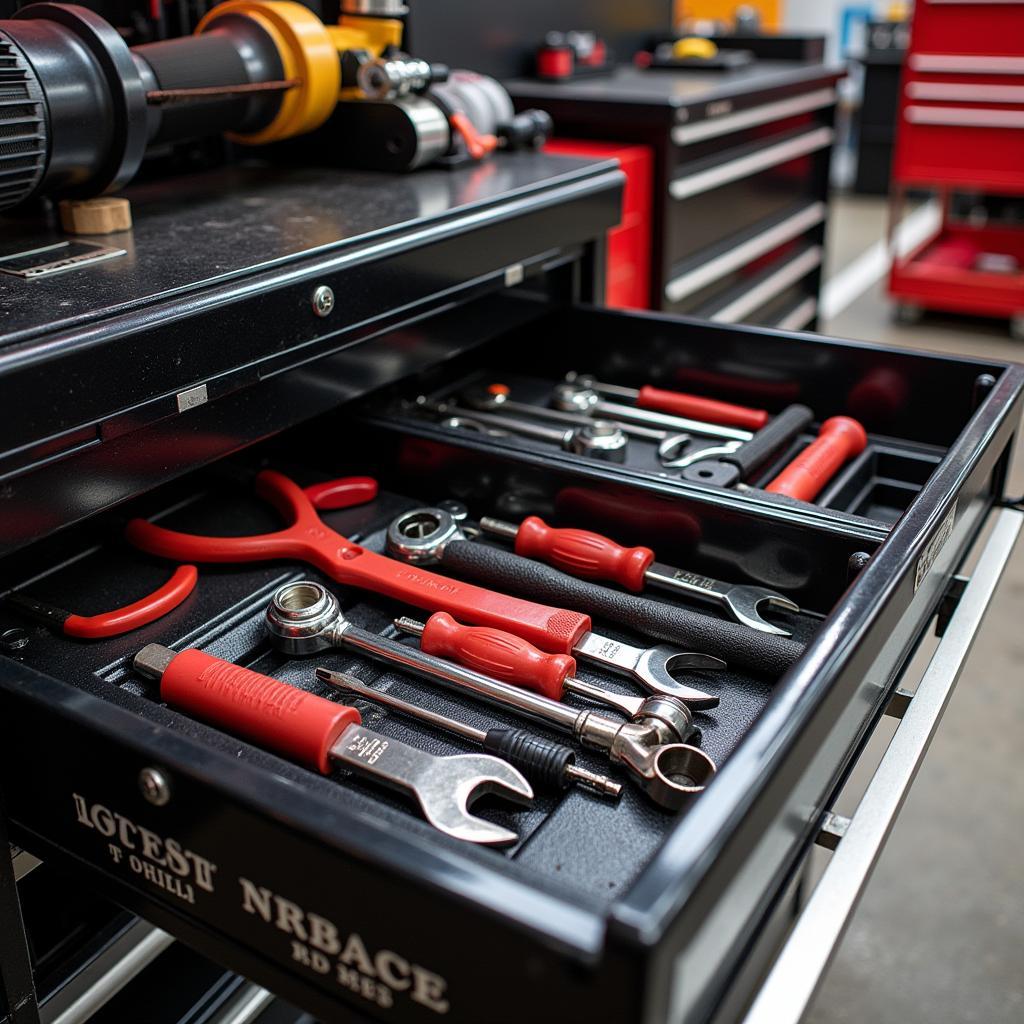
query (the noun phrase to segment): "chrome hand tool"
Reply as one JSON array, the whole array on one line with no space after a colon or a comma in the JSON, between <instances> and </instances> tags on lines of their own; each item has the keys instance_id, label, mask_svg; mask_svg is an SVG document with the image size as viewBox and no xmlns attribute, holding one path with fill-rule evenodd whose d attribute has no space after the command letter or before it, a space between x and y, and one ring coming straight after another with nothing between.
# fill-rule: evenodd
<instances>
[{"instance_id":1,"label":"chrome hand tool","mask_svg":"<svg viewBox=\"0 0 1024 1024\"><path fill-rule=\"evenodd\" d=\"M751 431L734 427L718 425L694 419L677 416L604 400L596 390L578 383L564 382L556 386L552 394L551 404L558 410L584 412L597 418L638 424L697 435L744 442L751 439L753 435Z\"/></svg>"},{"instance_id":2,"label":"chrome hand tool","mask_svg":"<svg viewBox=\"0 0 1024 1024\"><path fill-rule=\"evenodd\" d=\"M781 636L790 636L789 632L761 618L759 607L763 604L790 611L799 611L799 606L790 599L767 588L752 585L724 583L699 574L682 570L656 562L652 549L640 546L627 548L604 536L590 531L551 527L538 516L530 516L518 525L487 517L480 520L480 528L485 532L513 540L516 555L545 562L567 573L584 579L613 581L631 591L639 592L649 585L724 607L736 621L752 629Z\"/></svg>"},{"instance_id":3,"label":"chrome hand tool","mask_svg":"<svg viewBox=\"0 0 1024 1024\"><path fill-rule=\"evenodd\" d=\"M650 693L670 694L684 700L707 700L708 695L684 686L673 679L673 673L688 669L720 669L726 666L722 659L701 653L683 651L663 644L647 648L636 647L587 630L577 635L571 645L558 647L536 642L520 628L466 618L454 609L445 609L462 621L493 626L518 635L544 650L573 655L600 665L609 671L629 677ZM498 567L506 586L520 560L506 552L471 543L459 523L445 509L425 508L410 511L396 518L387 530L387 550L397 558L416 566L438 564L460 574L466 569L473 575L474 567L483 565L484 558Z\"/></svg>"},{"instance_id":4,"label":"chrome hand tool","mask_svg":"<svg viewBox=\"0 0 1024 1024\"><path fill-rule=\"evenodd\" d=\"M563 791L575 783L615 800L621 795L622 785L606 776L575 765L575 752L567 746L523 730L497 726L484 730L418 706L367 686L352 676L317 667L317 677L352 695L382 706L416 720L454 734L483 748L485 752L509 762L532 782L548 790Z\"/></svg>"},{"instance_id":5,"label":"chrome hand tool","mask_svg":"<svg viewBox=\"0 0 1024 1024\"><path fill-rule=\"evenodd\" d=\"M526 417L585 426L594 422L587 413L566 411L515 401L509 397L511 393L508 386L500 383L493 383L487 386L467 389L459 397L471 410L500 412L505 411ZM618 423L618 427L624 435L657 443L659 460L670 465L683 446L691 441L689 433L674 433L661 429L656 429L629 423ZM421 404L428 400L422 397Z\"/></svg>"},{"instance_id":6,"label":"chrome hand tool","mask_svg":"<svg viewBox=\"0 0 1024 1024\"><path fill-rule=\"evenodd\" d=\"M647 385L638 389L605 383L596 380L592 375L571 372L565 376L566 382L592 389L601 395L632 400L638 408L698 419L710 423L743 428L756 431L764 427L770 417L767 411L747 407L677 391L662 389Z\"/></svg>"},{"instance_id":7,"label":"chrome hand tool","mask_svg":"<svg viewBox=\"0 0 1024 1024\"><path fill-rule=\"evenodd\" d=\"M714 762L702 750L684 742L696 733L691 714L684 704L670 697L647 697L638 714L626 722L591 710L579 710L539 694L520 689L396 641L386 641L397 650L385 660L399 662L409 671L461 692L470 692L479 698L570 734L585 747L601 751L615 764L623 766L635 783L663 808L679 809L703 790L716 771ZM333 673L318 674L323 681L332 682Z\"/></svg>"},{"instance_id":8,"label":"chrome hand tool","mask_svg":"<svg viewBox=\"0 0 1024 1024\"><path fill-rule=\"evenodd\" d=\"M683 478L693 482L728 487L746 478L809 426L813 418L813 412L807 406L795 404L789 406L772 419L747 442L737 446L730 452L720 452L710 448L697 454L684 464Z\"/></svg>"},{"instance_id":9,"label":"chrome hand tool","mask_svg":"<svg viewBox=\"0 0 1024 1024\"><path fill-rule=\"evenodd\" d=\"M153 643L136 654L133 665L140 674L159 681L161 698L176 707L328 774L336 763L385 785L413 795L430 825L457 839L489 845L507 845L518 841L514 832L469 814L470 805L479 797L490 792L524 804L533 799L533 790L519 771L501 759L481 753L438 757L364 727L358 709L331 701L194 649L177 652Z\"/></svg>"},{"instance_id":10,"label":"chrome hand tool","mask_svg":"<svg viewBox=\"0 0 1024 1024\"><path fill-rule=\"evenodd\" d=\"M387 660L407 650L393 641L355 625L344 615L335 596L319 583L307 580L283 585L272 597L265 616L265 624L272 644L281 652L291 656L302 656L343 645ZM485 627L477 627L468 637L458 631L466 629L445 613L436 613L431 618L431 639L447 647L447 652L427 647L428 653L464 661L486 674L541 693L555 700L561 700L567 690L566 678L575 672L575 660L562 653L546 656L518 636ZM637 712L637 699L577 681L580 686L574 691L631 715ZM718 698L680 686L685 702L704 708L717 706Z\"/></svg>"},{"instance_id":11,"label":"chrome hand tool","mask_svg":"<svg viewBox=\"0 0 1024 1024\"><path fill-rule=\"evenodd\" d=\"M450 403L428 406L419 403L421 408L428 408L442 418L439 424L457 429L472 429L506 433L552 444L572 453L596 459L613 462L623 462L628 438L618 425L604 420L588 418L588 422L582 425L558 427L534 423L529 420L461 407Z\"/></svg>"},{"instance_id":12,"label":"chrome hand tool","mask_svg":"<svg viewBox=\"0 0 1024 1024\"><path fill-rule=\"evenodd\" d=\"M786 637L767 633L683 607L579 579L544 564L486 544L466 542L467 534L446 508L418 509L395 521L388 532L397 532L399 537L389 537L389 549L415 541L414 548L433 556L442 556L442 564L455 575L476 580L512 592L558 602L566 607L585 608L594 614L624 625L632 631L727 659L729 664L771 676L781 676L802 653L805 645ZM528 636L522 629L484 622L523 637L543 650L553 651L557 648ZM480 624L480 619L472 619L451 611L459 621ZM561 647L561 653L583 654L573 647ZM418 556L414 549L407 554L411 561Z\"/></svg>"}]
</instances>

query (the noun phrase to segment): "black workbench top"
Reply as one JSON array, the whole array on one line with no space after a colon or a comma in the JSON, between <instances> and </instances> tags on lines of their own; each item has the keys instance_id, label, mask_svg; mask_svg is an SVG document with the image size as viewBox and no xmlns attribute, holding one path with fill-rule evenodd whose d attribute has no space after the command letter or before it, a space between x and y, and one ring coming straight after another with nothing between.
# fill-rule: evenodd
<instances>
[{"instance_id":1,"label":"black workbench top","mask_svg":"<svg viewBox=\"0 0 1024 1024\"><path fill-rule=\"evenodd\" d=\"M596 108L628 107L637 112L678 120L678 112L685 109L697 113L708 104L745 97L749 106L759 102L764 94L804 88L814 84L834 82L845 73L841 68L820 64L807 64L790 61L758 61L751 65L733 70L715 71L644 69L624 65L605 75L581 78L562 83L553 83L527 79L515 79L504 83L515 100L541 102L570 102L579 107L592 106Z\"/></svg>"},{"instance_id":2,"label":"black workbench top","mask_svg":"<svg viewBox=\"0 0 1024 1024\"><path fill-rule=\"evenodd\" d=\"M52 334L155 301L313 257L326 258L377 244L404 233L442 226L444 221L522 201L543 201L544 192L608 172L612 163L518 152L459 170L428 170L405 175L350 171L323 167L300 169L257 162L169 181L135 185L124 193L131 201L135 226L129 231L83 239L125 249L128 255L52 276L28 280L0 274L0 346L6 347L43 333ZM59 228L26 218L0 217L0 257L66 239Z\"/></svg>"}]
</instances>

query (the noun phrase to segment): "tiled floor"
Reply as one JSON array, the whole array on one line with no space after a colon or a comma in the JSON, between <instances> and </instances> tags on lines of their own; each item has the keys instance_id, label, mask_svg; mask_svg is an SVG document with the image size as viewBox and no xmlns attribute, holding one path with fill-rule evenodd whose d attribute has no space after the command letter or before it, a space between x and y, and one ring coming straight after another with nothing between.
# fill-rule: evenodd
<instances>
[{"instance_id":1,"label":"tiled floor","mask_svg":"<svg viewBox=\"0 0 1024 1024\"><path fill-rule=\"evenodd\" d=\"M1024 541L1015 552L941 726L808 1020L813 1024L877 1022L907 1024L1022 1024L1024 1011L1024 773L1021 769L1024 725ZM862 296L822 328L826 333L902 346L1024 361L1024 343L1010 341L1006 323L932 316L911 327L893 324L882 284ZM838 200L829 243L831 272L835 272L882 236L886 207L882 200L850 198ZM1024 493L1024 459L1017 450L1012 493Z\"/></svg>"}]
</instances>

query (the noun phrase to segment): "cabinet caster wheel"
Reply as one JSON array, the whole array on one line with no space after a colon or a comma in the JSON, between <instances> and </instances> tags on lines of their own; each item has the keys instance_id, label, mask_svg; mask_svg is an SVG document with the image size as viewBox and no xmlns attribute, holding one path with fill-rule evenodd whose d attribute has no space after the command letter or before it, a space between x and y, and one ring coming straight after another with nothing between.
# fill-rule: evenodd
<instances>
[{"instance_id":1,"label":"cabinet caster wheel","mask_svg":"<svg viewBox=\"0 0 1024 1024\"><path fill-rule=\"evenodd\" d=\"M923 310L920 306L909 303L898 303L894 310L894 318L897 323L908 325L914 325L921 321L923 314Z\"/></svg>"}]
</instances>

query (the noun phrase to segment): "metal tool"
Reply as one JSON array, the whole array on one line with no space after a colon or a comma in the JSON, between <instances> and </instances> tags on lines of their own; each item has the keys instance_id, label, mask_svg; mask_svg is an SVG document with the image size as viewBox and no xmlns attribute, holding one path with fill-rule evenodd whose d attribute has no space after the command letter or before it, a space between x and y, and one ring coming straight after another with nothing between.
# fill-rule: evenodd
<instances>
[{"instance_id":1,"label":"metal tool","mask_svg":"<svg viewBox=\"0 0 1024 1024\"><path fill-rule=\"evenodd\" d=\"M484 730L418 706L367 686L352 676L317 667L316 676L344 691L460 737L483 748L485 752L509 762L532 782L549 790L564 791L575 783L605 796L617 799L621 795L622 785L606 776L575 765L575 752L569 747L521 729L494 727Z\"/></svg>"},{"instance_id":2,"label":"metal tool","mask_svg":"<svg viewBox=\"0 0 1024 1024\"><path fill-rule=\"evenodd\" d=\"M633 406L605 401L595 389L573 383L563 382L556 386L552 395L552 404L556 409L583 412L599 418L636 423L678 432L687 432L698 435L746 442L753 436L750 431L652 411Z\"/></svg>"},{"instance_id":3,"label":"metal tool","mask_svg":"<svg viewBox=\"0 0 1024 1024\"><path fill-rule=\"evenodd\" d=\"M813 419L813 411L805 405L791 404L775 416L747 442L737 446L730 452L720 452L713 449L706 449L685 465L682 477L689 481L723 487L728 487L746 479L810 425Z\"/></svg>"},{"instance_id":4,"label":"metal tool","mask_svg":"<svg viewBox=\"0 0 1024 1024\"><path fill-rule=\"evenodd\" d=\"M617 425L608 421L593 419L581 426L550 427L517 418L469 409L447 403L442 406L420 406L444 415L440 425L474 429L488 428L555 445L572 453L611 462L623 462L628 438Z\"/></svg>"},{"instance_id":5,"label":"metal tool","mask_svg":"<svg viewBox=\"0 0 1024 1024\"><path fill-rule=\"evenodd\" d=\"M549 408L516 401L510 398L511 390L506 384L493 383L484 387L469 388L462 392L460 399L471 409L481 411L505 411L528 417L583 426L595 422L588 414ZM658 443L658 457L663 463L674 458L682 447L692 440L689 433L676 433L623 422L616 425L627 436ZM441 403L441 408L447 408L446 403Z\"/></svg>"},{"instance_id":6,"label":"metal tool","mask_svg":"<svg viewBox=\"0 0 1024 1024\"><path fill-rule=\"evenodd\" d=\"M567 382L595 390L601 395L633 400L638 408L698 419L710 423L733 426L755 431L760 429L768 422L769 416L765 410L755 409L673 390L666 390L647 385L638 389L605 383L596 380L592 375L571 372L566 375Z\"/></svg>"},{"instance_id":7,"label":"metal tool","mask_svg":"<svg viewBox=\"0 0 1024 1024\"><path fill-rule=\"evenodd\" d=\"M395 642L357 626L345 617L335 596L320 584L313 581L302 581L285 585L276 591L267 608L265 623L271 641L278 650L290 656L303 656L343 645L388 660L396 655ZM521 654L514 645L528 643L507 632L478 627L481 633L495 635L495 640L472 667L545 695L554 700L561 700L567 688L563 678L575 671L575 660L563 654L551 654L552 662L542 662L539 650L533 661L536 671L531 674L523 662L530 654ZM575 692L631 715L637 712L636 699L581 682ZM703 708L716 706L719 698L695 692L694 705ZM451 657L467 652L468 646L453 643ZM431 621L443 615L447 624L459 625L446 613L435 613ZM434 624L431 637L439 636L445 631L444 626ZM480 636L475 636L477 650L484 646ZM559 675L559 667L564 665L569 667Z\"/></svg>"},{"instance_id":8,"label":"metal tool","mask_svg":"<svg viewBox=\"0 0 1024 1024\"><path fill-rule=\"evenodd\" d=\"M664 468L685 468L703 460L734 453L744 443L737 441L728 441L718 445L714 445L693 451L679 458L672 458L662 461Z\"/></svg>"},{"instance_id":9,"label":"metal tool","mask_svg":"<svg viewBox=\"0 0 1024 1024\"><path fill-rule=\"evenodd\" d=\"M653 696L643 699L636 713L625 721L591 710L579 710L540 694L517 688L473 670L430 655L422 650L395 643L409 670L462 692L467 690L482 699L573 735L583 746L601 751L614 763L626 767L635 781L656 803L677 810L702 790L717 770L711 758L698 748L685 742L697 733L690 710L679 700L666 696Z\"/></svg>"},{"instance_id":10,"label":"metal tool","mask_svg":"<svg viewBox=\"0 0 1024 1024\"><path fill-rule=\"evenodd\" d=\"M408 617L397 618L394 625L402 631L419 637L421 649L430 654L450 659L501 681L525 687L559 701L568 692L614 708L630 719L640 712L644 699L608 690L575 677L576 661L569 656L542 652L526 641L511 634L482 627L463 626L446 613L435 613L424 625ZM692 710L706 710L718 706L719 698L709 695L704 699L687 699L683 702Z\"/></svg>"},{"instance_id":11,"label":"metal tool","mask_svg":"<svg viewBox=\"0 0 1024 1024\"><path fill-rule=\"evenodd\" d=\"M480 796L491 792L523 804L533 799L533 790L519 771L501 759L484 754L466 754L440 758L363 727L358 709L334 702L194 649L176 653L162 645L150 644L136 654L133 665L140 674L160 681L160 697L170 704L329 774L336 763L413 796L431 825L454 838L489 845L507 845L519 839L514 832L471 815L468 808Z\"/></svg>"},{"instance_id":12,"label":"metal tool","mask_svg":"<svg viewBox=\"0 0 1024 1024\"><path fill-rule=\"evenodd\" d=\"M706 701L710 695L683 685L674 679L672 673L687 669L720 669L726 666L721 659L700 653L688 652L663 644L647 648L639 648L595 633L588 629L576 636L570 645L559 648L559 652L574 655L601 665L609 671L629 677L650 693L670 694L686 701L693 700ZM439 564L456 571L478 559L483 546L471 543L460 524L441 508L419 508L403 514L392 521L387 532L387 550L397 558L417 566ZM462 621L493 626L523 637L541 649L552 650L550 646L535 641L520 628L464 618L456 611L445 608ZM490 549L489 558L496 559L511 557L504 552Z\"/></svg>"},{"instance_id":13,"label":"metal tool","mask_svg":"<svg viewBox=\"0 0 1024 1024\"><path fill-rule=\"evenodd\" d=\"M627 548L600 534L590 531L551 527L539 517L531 516L518 525L487 517L480 520L480 528L485 532L513 540L517 555L548 563L566 572L584 579L612 581L636 593L651 585L724 607L736 621L752 629L781 636L790 636L789 632L764 620L758 612L762 604L789 611L799 611L799 606L790 599L767 588L752 585L724 583L702 575L677 569L655 561L654 551L642 546Z\"/></svg>"}]
</instances>

